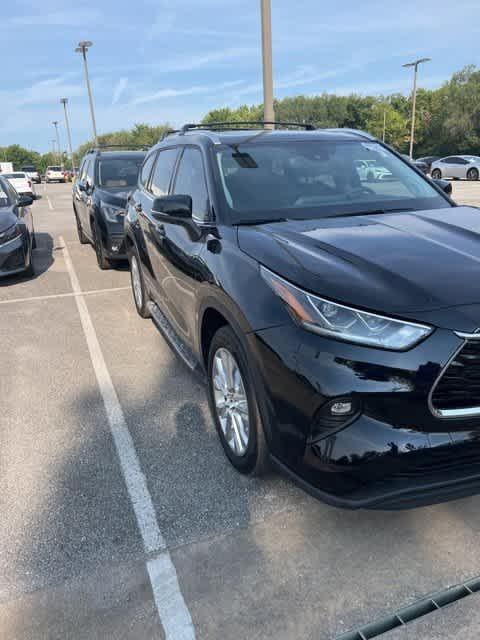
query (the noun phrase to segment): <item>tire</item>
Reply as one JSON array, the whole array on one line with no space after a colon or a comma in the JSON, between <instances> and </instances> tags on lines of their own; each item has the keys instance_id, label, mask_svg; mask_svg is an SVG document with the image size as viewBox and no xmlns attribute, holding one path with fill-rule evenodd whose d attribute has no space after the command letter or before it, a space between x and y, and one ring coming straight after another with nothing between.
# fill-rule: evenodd
<instances>
[{"instance_id":1,"label":"tire","mask_svg":"<svg viewBox=\"0 0 480 640\"><path fill-rule=\"evenodd\" d=\"M75 216L77 229L77 233L80 244L84 245L89 243L88 239L85 235L80 221L76 212L75 211Z\"/></svg>"},{"instance_id":2,"label":"tire","mask_svg":"<svg viewBox=\"0 0 480 640\"><path fill-rule=\"evenodd\" d=\"M93 245L94 247L98 265L101 270L107 270L111 268L111 264L108 258L106 257L105 252L101 238L101 233L97 222L95 221L92 226L93 228Z\"/></svg>"},{"instance_id":3,"label":"tire","mask_svg":"<svg viewBox=\"0 0 480 640\"><path fill-rule=\"evenodd\" d=\"M145 285L142 271L141 262L138 252L134 245L128 253L130 267L132 294L137 312L142 318L149 318L151 314L148 305L150 301Z\"/></svg>"},{"instance_id":4,"label":"tire","mask_svg":"<svg viewBox=\"0 0 480 640\"><path fill-rule=\"evenodd\" d=\"M208 361L208 394L210 407L217 431L226 456L237 471L243 474L253 476L263 475L268 469L269 456L256 396L255 388L248 363L248 357L239 339L229 326L223 326L215 334L210 345ZM235 375L222 377L219 373L218 361L225 362L224 357L232 357L236 370ZM227 409L220 415L219 403L224 403L228 395L228 401L237 406L241 400L235 401L235 397L246 399L241 401L244 407L243 412L233 407L233 413ZM232 384L228 390L229 377ZM232 428L231 424L237 424L236 429Z\"/></svg>"},{"instance_id":5,"label":"tire","mask_svg":"<svg viewBox=\"0 0 480 640\"><path fill-rule=\"evenodd\" d=\"M28 268L24 271L25 276L29 277L33 277L35 274L35 272L33 264L33 257L31 252L30 254L30 263Z\"/></svg>"},{"instance_id":6,"label":"tire","mask_svg":"<svg viewBox=\"0 0 480 640\"><path fill-rule=\"evenodd\" d=\"M472 181L478 181L479 177L479 173L478 169L474 168L472 168L468 170L467 175L467 180Z\"/></svg>"},{"instance_id":7,"label":"tire","mask_svg":"<svg viewBox=\"0 0 480 640\"><path fill-rule=\"evenodd\" d=\"M431 175L432 179L440 179L442 178L442 174L440 169L436 168L432 170Z\"/></svg>"}]
</instances>

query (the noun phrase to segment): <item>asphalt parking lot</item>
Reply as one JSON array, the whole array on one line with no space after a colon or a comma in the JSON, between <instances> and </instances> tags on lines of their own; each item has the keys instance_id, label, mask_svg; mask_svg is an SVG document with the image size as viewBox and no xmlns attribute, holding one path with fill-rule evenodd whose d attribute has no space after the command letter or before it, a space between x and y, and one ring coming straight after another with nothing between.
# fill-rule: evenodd
<instances>
[{"instance_id":1,"label":"asphalt parking lot","mask_svg":"<svg viewBox=\"0 0 480 640\"><path fill-rule=\"evenodd\" d=\"M127 268L99 271L92 248L78 244L71 206L70 185L39 185L40 199L33 205L38 247L35 253L36 276L32 279L17 278L0 282L0 334L2 339L0 465L0 638L37 640L45 638L148 638L230 640L290 639L327 640L389 614L424 597L480 575L480 496L405 512L342 511L320 503L277 474L258 481L240 477L227 463L210 419L204 389L173 354L151 322L138 318L133 305ZM407 626L382 634L381 640L478 638L480 595L474 595ZM480 183L453 183L457 202L480 205ZM139 525L139 518L149 510L154 523ZM157 532L157 543L146 544L146 530ZM144 487L140 505L131 487Z\"/></svg>"}]
</instances>

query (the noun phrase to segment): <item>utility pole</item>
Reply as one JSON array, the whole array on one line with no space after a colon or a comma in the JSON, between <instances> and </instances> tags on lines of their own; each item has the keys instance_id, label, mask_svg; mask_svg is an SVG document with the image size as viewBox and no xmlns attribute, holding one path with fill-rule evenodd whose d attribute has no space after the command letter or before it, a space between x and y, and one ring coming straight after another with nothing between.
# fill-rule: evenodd
<instances>
[{"instance_id":1,"label":"utility pole","mask_svg":"<svg viewBox=\"0 0 480 640\"><path fill-rule=\"evenodd\" d=\"M59 135L58 126L58 121L53 121L52 124L54 125L55 129L57 146L58 156L58 161L60 165L62 164L61 159L61 151Z\"/></svg>"},{"instance_id":2,"label":"utility pole","mask_svg":"<svg viewBox=\"0 0 480 640\"><path fill-rule=\"evenodd\" d=\"M273 82L272 59L272 41L271 18L271 0L260 0L261 8L262 38L263 81L264 107L264 122L273 122L275 118L273 100ZM268 129L273 129L275 125L264 125Z\"/></svg>"},{"instance_id":3,"label":"utility pole","mask_svg":"<svg viewBox=\"0 0 480 640\"><path fill-rule=\"evenodd\" d=\"M382 141L385 142L386 130L386 106L384 106L383 119L383 128L382 137Z\"/></svg>"},{"instance_id":4,"label":"utility pole","mask_svg":"<svg viewBox=\"0 0 480 640\"><path fill-rule=\"evenodd\" d=\"M53 139L51 140L52 144L52 150L53 160L55 163L55 158L59 159L56 151L56 143L55 139Z\"/></svg>"},{"instance_id":5,"label":"utility pole","mask_svg":"<svg viewBox=\"0 0 480 640\"><path fill-rule=\"evenodd\" d=\"M72 169L73 173L75 168L74 165L74 159L72 145L70 126L69 121L68 110L67 106L68 100L67 98L61 98L60 101L63 104L65 117L65 124L66 126L70 157L71 161Z\"/></svg>"},{"instance_id":6,"label":"utility pole","mask_svg":"<svg viewBox=\"0 0 480 640\"><path fill-rule=\"evenodd\" d=\"M94 44L90 41L80 41L75 51L81 53L83 58L86 84L89 100L90 112L91 116L93 133L95 147L98 145L98 140L95 116L94 109L92 92L90 83L86 52Z\"/></svg>"},{"instance_id":7,"label":"utility pole","mask_svg":"<svg viewBox=\"0 0 480 640\"><path fill-rule=\"evenodd\" d=\"M413 67L414 69L413 83L412 100L412 110L411 127L410 144L409 155L410 159L413 159L413 151L414 141L415 127L416 105L417 83L418 66L423 63L429 62L432 58L422 58L402 65L403 67L408 68Z\"/></svg>"}]
</instances>

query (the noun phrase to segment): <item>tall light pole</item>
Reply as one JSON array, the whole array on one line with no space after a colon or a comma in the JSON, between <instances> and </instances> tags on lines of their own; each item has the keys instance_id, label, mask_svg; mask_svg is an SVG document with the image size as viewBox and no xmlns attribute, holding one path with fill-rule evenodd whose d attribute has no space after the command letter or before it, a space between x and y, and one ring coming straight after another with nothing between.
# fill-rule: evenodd
<instances>
[{"instance_id":1,"label":"tall light pole","mask_svg":"<svg viewBox=\"0 0 480 640\"><path fill-rule=\"evenodd\" d=\"M58 161L58 158L56 150L56 140L54 139L51 140L52 144L52 148L53 162L55 162L55 159L56 157Z\"/></svg>"},{"instance_id":2,"label":"tall light pole","mask_svg":"<svg viewBox=\"0 0 480 640\"><path fill-rule=\"evenodd\" d=\"M72 168L72 172L74 172L74 161L72 145L70 126L69 121L68 110L67 106L68 100L67 98L61 98L59 102L63 104L65 117L65 124L66 126L70 157L71 161Z\"/></svg>"},{"instance_id":3,"label":"tall light pole","mask_svg":"<svg viewBox=\"0 0 480 640\"><path fill-rule=\"evenodd\" d=\"M58 159L60 166L61 164L61 156L60 158L61 151L59 135L58 126L58 121L53 121L52 124L54 125L55 129L57 146L58 154Z\"/></svg>"},{"instance_id":4,"label":"tall light pole","mask_svg":"<svg viewBox=\"0 0 480 640\"><path fill-rule=\"evenodd\" d=\"M413 149L414 141L415 125L416 105L417 83L418 66L423 63L427 62L431 60L431 58L422 58L405 64L401 66L408 68L413 67L414 69L413 85L412 100L412 113L411 126L410 145L409 156L411 160L413 157Z\"/></svg>"},{"instance_id":5,"label":"tall light pole","mask_svg":"<svg viewBox=\"0 0 480 640\"><path fill-rule=\"evenodd\" d=\"M264 107L264 121L274 122L273 89L272 50L271 9L271 4L270 0L260 0L261 8L262 38L263 81ZM265 125L265 128L274 128L274 125Z\"/></svg>"},{"instance_id":6,"label":"tall light pole","mask_svg":"<svg viewBox=\"0 0 480 640\"><path fill-rule=\"evenodd\" d=\"M85 77L89 100L90 110L92 122L93 133L95 146L98 146L98 141L96 125L94 109L92 93L91 89L88 69L87 58L86 54L88 50L93 44L91 41L80 41L75 51L76 52L82 53L84 65Z\"/></svg>"}]
</instances>

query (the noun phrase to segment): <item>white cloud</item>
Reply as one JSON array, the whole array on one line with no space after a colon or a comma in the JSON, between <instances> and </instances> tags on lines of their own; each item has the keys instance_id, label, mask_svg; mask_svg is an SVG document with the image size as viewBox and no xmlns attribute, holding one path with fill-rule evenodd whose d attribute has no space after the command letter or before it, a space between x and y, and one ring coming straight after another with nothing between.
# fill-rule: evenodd
<instances>
[{"instance_id":1,"label":"white cloud","mask_svg":"<svg viewBox=\"0 0 480 640\"><path fill-rule=\"evenodd\" d=\"M114 88L112 100L112 106L118 103L121 97L125 91L128 85L128 77L121 77L117 83Z\"/></svg>"},{"instance_id":2,"label":"white cloud","mask_svg":"<svg viewBox=\"0 0 480 640\"><path fill-rule=\"evenodd\" d=\"M97 9L92 8L88 9L76 9L60 11L45 12L37 14L26 14L12 17L3 22L3 26L50 26L77 27L83 22L96 21L102 20L102 13Z\"/></svg>"},{"instance_id":3,"label":"white cloud","mask_svg":"<svg viewBox=\"0 0 480 640\"><path fill-rule=\"evenodd\" d=\"M199 94L205 94L212 93L237 86L243 82L241 81L230 81L218 85L206 86L193 86L180 89L168 88L160 90L152 94L137 97L132 103L134 105L139 105L157 101L157 100Z\"/></svg>"}]
</instances>

